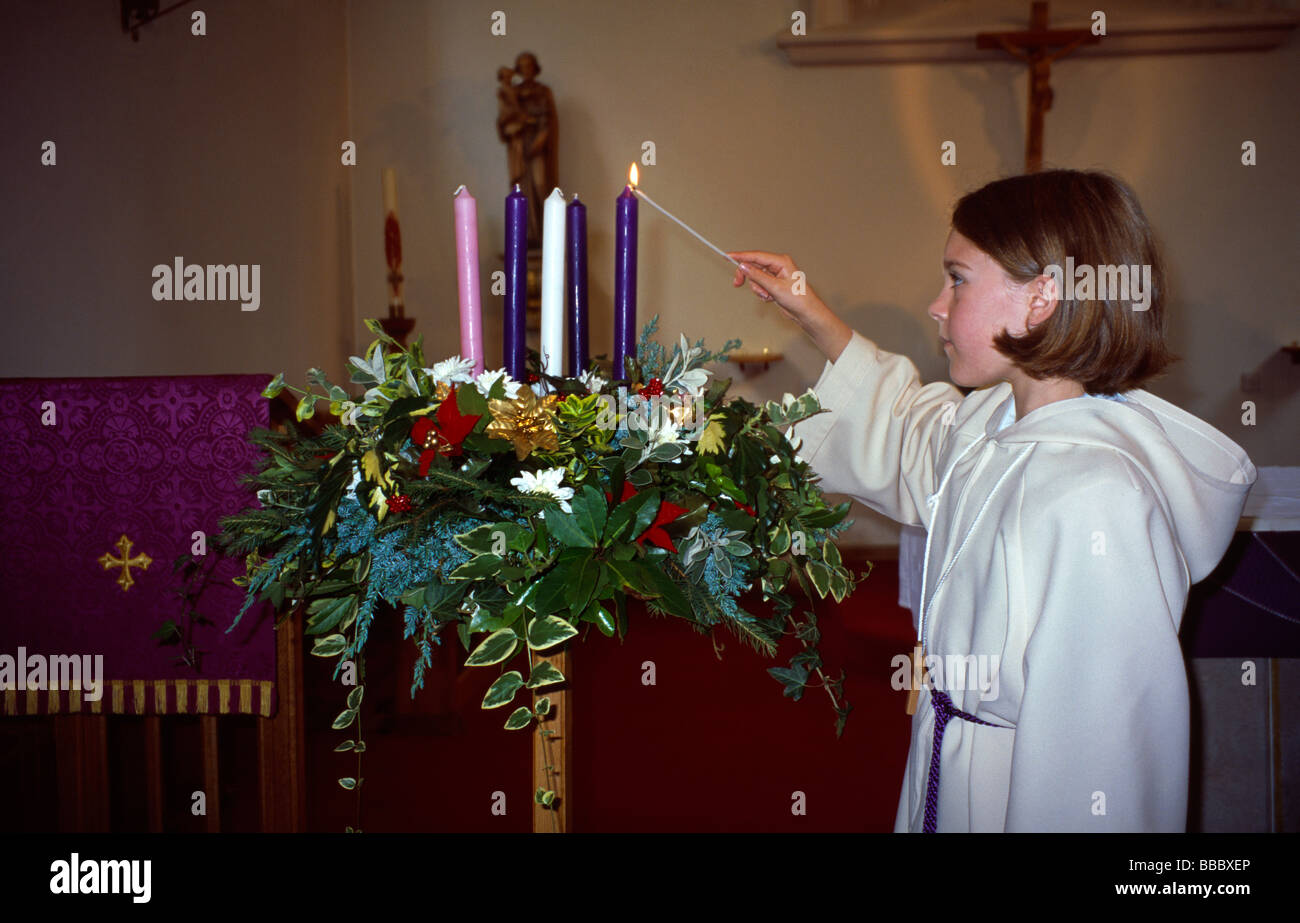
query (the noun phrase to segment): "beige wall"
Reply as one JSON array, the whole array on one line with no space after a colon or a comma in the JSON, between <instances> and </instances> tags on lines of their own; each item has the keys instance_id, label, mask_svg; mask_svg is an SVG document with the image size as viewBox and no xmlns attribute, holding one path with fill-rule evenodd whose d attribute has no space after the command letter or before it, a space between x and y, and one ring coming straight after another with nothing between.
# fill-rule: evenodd
<instances>
[{"instance_id":1,"label":"beige wall","mask_svg":"<svg viewBox=\"0 0 1300 923\"><path fill-rule=\"evenodd\" d=\"M339 375L352 338L349 172L339 161L339 145L346 136L346 8L341 2L212 0L175 12L142 30L138 44L120 31L116 2L24 4L0 40L0 155L5 224L0 234L0 283L5 335L0 340L0 376L126 375L285 371L299 384L306 368L316 363ZM152 267L180 255L189 263L261 264L261 307L245 313L235 302L154 301ZM48 139L57 143L57 166L40 165L41 143ZM191 36L191 9L205 11L207 36Z\"/></svg>"},{"instance_id":2,"label":"beige wall","mask_svg":"<svg viewBox=\"0 0 1300 923\"><path fill-rule=\"evenodd\" d=\"M773 40L791 21L787 1L618 3L378 2L352 0L352 119L366 156L353 185L359 314L383 305L380 168L398 168L411 308L436 353L458 352L450 195L463 182L479 199L484 274L497 267L506 180L505 151L495 135L495 70L525 48L537 53L560 110L560 186L589 205L593 352L611 347L613 201L645 139L657 144L658 164L643 172L646 191L725 248L783 249L796 257L821 295L854 326L885 348L912 356L926 381L947 375L925 309L941 283L939 262L951 207L962 192L1023 167L1025 77L1021 67L978 64L800 68L788 65ZM1171 344L1186 360L1153 390L1211 421L1243 444L1259 464L1296 464L1297 374L1277 348L1299 335L1290 276L1297 244L1294 97L1300 50L1295 39L1274 53L1081 60L1059 64L1045 138L1049 165L1110 168L1132 183L1166 244L1178 293ZM642 206L640 249L640 321L658 310L665 333L704 337L716 348L730 335L786 352L787 362L735 389L749 398L798 392L815 381L824 359L778 311L730 289L728 267L693 239ZM860 541L893 541L893 526L858 507ZM488 299L488 361L500 364L499 299ZM1258 426L1242 427L1240 403L1249 396L1260 406ZM1259 146L1259 167L1240 166L1240 143L1249 138ZM1260 394L1239 393L1241 373L1262 371ZM940 166L939 145L957 141L958 166ZM507 36L490 35L491 12L507 9Z\"/></svg>"}]
</instances>

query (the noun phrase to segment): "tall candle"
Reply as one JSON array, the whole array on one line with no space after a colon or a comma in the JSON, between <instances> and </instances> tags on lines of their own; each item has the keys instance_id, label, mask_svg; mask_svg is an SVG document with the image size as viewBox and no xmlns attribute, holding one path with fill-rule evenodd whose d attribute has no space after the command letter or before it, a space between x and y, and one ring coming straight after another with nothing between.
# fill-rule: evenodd
<instances>
[{"instance_id":1,"label":"tall candle","mask_svg":"<svg viewBox=\"0 0 1300 923\"><path fill-rule=\"evenodd\" d=\"M511 378L523 382L526 372L526 332L527 276L527 250L528 202L517 183L505 202L505 264L506 284L504 314L503 364Z\"/></svg>"},{"instance_id":2,"label":"tall candle","mask_svg":"<svg viewBox=\"0 0 1300 923\"><path fill-rule=\"evenodd\" d=\"M484 363L481 314L476 201L462 184L454 196L456 256L460 317L460 357L473 359L473 372L476 376L483 372Z\"/></svg>"},{"instance_id":3,"label":"tall candle","mask_svg":"<svg viewBox=\"0 0 1300 923\"><path fill-rule=\"evenodd\" d=\"M385 215L392 214L396 217L397 209L395 169L387 166L382 172L383 203Z\"/></svg>"},{"instance_id":4,"label":"tall candle","mask_svg":"<svg viewBox=\"0 0 1300 923\"><path fill-rule=\"evenodd\" d=\"M624 359L636 357L636 293L638 201L629 184L617 199L616 212L613 376L616 380L626 378Z\"/></svg>"},{"instance_id":5,"label":"tall candle","mask_svg":"<svg viewBox=\"0 0 1300 923\"><path fill-rule=\"evenodd\" d=\"M569 375L574 378L586 371L588 363L588 288L586 207L575 194L567 209L566 224L567 241L566 260L569 275L567 284L568 308L568 335Z\"/></svg>"},{"instance_id":6,"label":"tall candle","mask_svg":"<svg viewBox=\"0 0 1300 923\"><path fill-rule=\"evenodd\" d=\"M564 308L565 202L561 191L557 186L545 201L543 220L543 244L541 290L541 324L540 347L543 372L548 376L563 377Z\"/></svg>"}]
</instances>

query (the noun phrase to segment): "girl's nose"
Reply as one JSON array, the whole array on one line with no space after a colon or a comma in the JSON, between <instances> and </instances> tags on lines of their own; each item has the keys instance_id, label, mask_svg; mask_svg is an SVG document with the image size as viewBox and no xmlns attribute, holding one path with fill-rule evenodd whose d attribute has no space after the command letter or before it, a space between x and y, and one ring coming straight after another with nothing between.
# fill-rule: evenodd
<instances>
[{"instance_id":1,"label":"girl's nose","mask_svg":"<svg viewBox=\"0 0 1300 923\"><path fill-rule=\"evenodd\" d=\"M935 299L931 303L927 309L927 314L937 322L941 323L947 318L946 297L946 290Z\"/></svg>"}]
</instances>

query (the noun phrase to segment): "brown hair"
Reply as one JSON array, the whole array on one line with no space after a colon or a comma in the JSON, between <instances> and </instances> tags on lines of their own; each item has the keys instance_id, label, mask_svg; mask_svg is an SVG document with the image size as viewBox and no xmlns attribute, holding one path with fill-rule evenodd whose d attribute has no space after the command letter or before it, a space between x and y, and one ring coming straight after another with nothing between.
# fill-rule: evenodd
<instances>
[{"instance_id":1,"label":"brown hair","mask_svg":"<svg viewBox=\"0 0 1300 923\"><path fill-rule=\"evenodd\" d=\"M1112 394L1137 387L1178 359L1165 345L1166 279L1154 234L1133 191L1120 179L1101 171L1054 170L1011 177L992 182L960 199L953 212L952 227L998 263L1013 281L1023 284L1048 273L1048 266L1067 267L1067 256L1078 266L1151 266L1148 310L1135 310L1131 298L1065 299L1068 289L1058 292L1058 304L1049 318L1017 338L1004 330L992 344L1032 379L1061 378L1078 381L1088 393Z\"/></svg>"}]
</instances>

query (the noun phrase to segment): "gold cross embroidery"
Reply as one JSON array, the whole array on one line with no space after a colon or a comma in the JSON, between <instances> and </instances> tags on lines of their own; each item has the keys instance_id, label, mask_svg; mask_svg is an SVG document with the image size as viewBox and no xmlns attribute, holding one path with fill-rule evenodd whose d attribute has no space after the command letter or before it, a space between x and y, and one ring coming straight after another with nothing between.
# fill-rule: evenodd
<instances>
[{"instance_id":1,"label":"gold cross embroidery","mask_svg":"<svg viewBox=\"0 0 1300 923\"><path fill-rule=\"evenodd\" d=\"M106 571L116 567L121 567L122 571L117 580L123 591L128 591L134 582L129 568L138 567L142 570L146 570L153 560L143 553L131 557L131 550L133 543L124 533L116 544L120 554L120 558L114 558L111 553L107 553L98 559Z\"/></svg>"}]
</instances>

